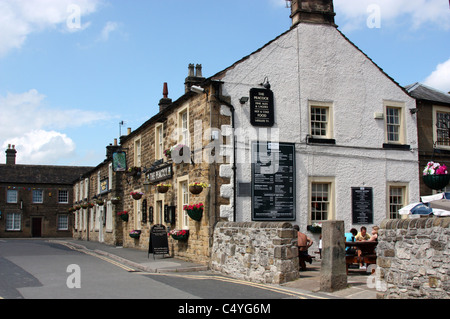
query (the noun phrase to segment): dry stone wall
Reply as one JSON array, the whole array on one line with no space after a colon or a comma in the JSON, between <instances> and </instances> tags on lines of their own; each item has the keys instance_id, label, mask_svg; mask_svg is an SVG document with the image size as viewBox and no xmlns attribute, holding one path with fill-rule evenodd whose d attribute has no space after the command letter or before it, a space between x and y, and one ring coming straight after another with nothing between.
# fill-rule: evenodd
<instances>
[{"instance_id":1,"label":"dry stone wall","mask_svg":"<svg viewBox=\"0 0 450 319\"><path fill-rule=\"evenodd\" d=\"M379 235L379 243L377 249L377 268L376 275L379 298L392 299L399 298L403 299L416 298L450 299L450 249L449 245L450 231L450 218L418 218L420 219L390 220L384 220L380 226Z\"/></svg>"},{"instance_id":2,"label":"dry stone wall","mask_svg":"<svg viewBox=\"0 0 450 319\"><path fill-rule=\"evenodd\" d=\"M297 234L290 223L256 222L242 222L238 223L228 222L221 222L217 224L214 233L214 241L210 266L211 270L220 272L238 279L261 283L269 283L278 284L294 280L299 278L299 269L297 239Z\"/></svg>"}]
</instances>

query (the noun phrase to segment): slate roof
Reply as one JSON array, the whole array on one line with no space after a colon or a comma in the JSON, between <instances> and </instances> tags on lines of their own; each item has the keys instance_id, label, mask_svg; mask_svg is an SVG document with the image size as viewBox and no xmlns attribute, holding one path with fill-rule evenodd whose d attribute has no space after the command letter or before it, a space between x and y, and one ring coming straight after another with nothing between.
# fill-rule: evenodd
<instances>
[{"instance_id":1,"label":"slate roof","mask_svg":"<svg viewBox=\"0 0 450 319\"><path fill-rule=\"evenodd\" d=\"M71 184L87 172L93 169L93 167L81 167L59 166L22 165L8 165L0 164L0 183L19 184L64 184L68 185Z\"/></svg>"},{"instance_id":2,"label":"slate roof","mask_svg":"<svg viewBox=\"0 0 450 319\"><path fill-rule=\"evenodd\" d=\"M417 82L413 84L406 86L405 88L411 96L419 100L425 100L434 102L438 102L450 105L450 94L445 93L438 90Z\"/></svg>"}]
</instances>

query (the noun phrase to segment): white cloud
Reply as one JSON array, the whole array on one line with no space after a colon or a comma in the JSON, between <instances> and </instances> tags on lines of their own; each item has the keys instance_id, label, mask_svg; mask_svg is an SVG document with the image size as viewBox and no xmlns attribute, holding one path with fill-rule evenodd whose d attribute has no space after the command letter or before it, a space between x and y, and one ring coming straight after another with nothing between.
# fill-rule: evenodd
<instances>
[{"instance_id":1,"label":"white cloud","mask_svg":"<svg viewBox=\"0 0 450 319\"><path fill-rule=\"evenodd\" d=\"M118 29L119 25L117 22L108 21L105 26L102 30L100 37L100 41L108 41L110 34Z\"/></svg>"},{"instance_id":2,"label":"white cloud","mask_svg":"<svg viewBox=\"0 0 450 319\"><path fill-rule=\"evenodd\" d=\"M438 65L435 71L434 71L428 76L424 82L424 84L428 85L444 92L449 92L450 90L450 58L445 62L443 63Z\"/></svg>"},{"instance_id":3,"label":"white cloud","mask_svg":"<svg viewBox=\"0 0 450 319\"><path fill-rule=\"evenodd\" d=\"M21 94L8 94L4 97L0 95L0 144L5 150L8 144L16 145L18 152L18 163L30 163L34 164L45 163L55 163L58 159L65 158L73 154L75 148L75 144L72 139L65 134L59 131L69 128L75 128L84 126L111 119L110 115L106 113L73 109L65 110L48 108L45 103L45 95L41 94L36 90L31 90ZM4 152L0 152L0 160L4 163Z\"/></svg>"},{"instance_id":4,"label":"white cloud","mask_svg":"<svg viewBox=\"0 0 450 319\"><path fill-rule=\"evenodd\" d=\"M89 22L82 22L86 16L96 11L100 5L102 0L0 0L0 57L4 56L12 50L21 48L30 34L48 29L60 28L60 29L71 32L83 30L89 25Z\"/></svg>"},{"instance_id":5,"label":"white cloud","mask_svg":"<svg viewBox=\"0 0 450 319\"><path fill-rule=\"evenodd\" d=\"M378 6L380 10L381 27L386 24L397 23L401 20L399 19L404 17L406 22L413 30L427 24L433 25L446 30L450 30L449 7L449 3L445 0L352 0L334 0L334 7L338 18L344 24L339 27L345 31L367 27L367 21L373 11L368 9L374 5Z\"/></svg>"}]
</instances>

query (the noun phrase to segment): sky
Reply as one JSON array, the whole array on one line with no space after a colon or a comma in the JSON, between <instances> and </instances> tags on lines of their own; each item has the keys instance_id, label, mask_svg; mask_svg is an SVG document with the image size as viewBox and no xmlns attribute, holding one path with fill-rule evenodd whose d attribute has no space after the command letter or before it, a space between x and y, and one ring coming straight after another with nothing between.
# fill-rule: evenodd
<instances>
[{"instance_id":1,"label":"sky","mask_svg":"<svg viewBox=\"0 0 450 319\"><path fill-rule=\"evenodd\" d=\"M188 63L202 64L204 77L211 76L258 49L291 27L290 13L285 0L163 0L0 0L0 148L0 163L5 163L5 151L10 143L18 149L17 164L95 166L105 159L106 147L130 127L134 130L159 111L158 103L162 97L163 83L168 82L170 99L177 100L184 92L184 81L188 73ZM445 92L450 92L450 0L334 0L338 28L392 78L402 86L420 82Z\"/></svg>"}]
</instances>

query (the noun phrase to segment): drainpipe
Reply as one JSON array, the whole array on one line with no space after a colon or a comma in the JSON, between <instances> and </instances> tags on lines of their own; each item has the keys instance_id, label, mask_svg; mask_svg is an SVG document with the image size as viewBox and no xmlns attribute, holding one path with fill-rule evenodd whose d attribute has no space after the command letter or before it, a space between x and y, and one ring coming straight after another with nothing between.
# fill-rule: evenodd
<instances>
[{"instance_id":1,"label":"drainpipe","mask_svg":"<svg viewBox=\"0 0 450 319\"><path fill-rule=\"evenodd\" d=\"M236 166L236 139L234 134L235 124L235 107L230 103L222 99L222 95L219 92L221 86L220 86L223 82L215 80L213 80L213 83L217 83L218 84L215 91L215 97L219 102L228 106L231 112L232 121L233 141L233 161L232 165L233 177L233 221L236 222L236 208L237 200L236 202L237 197L236 190L237 183L236 176L237 167Z\"/></svg>"}]
</instances>

